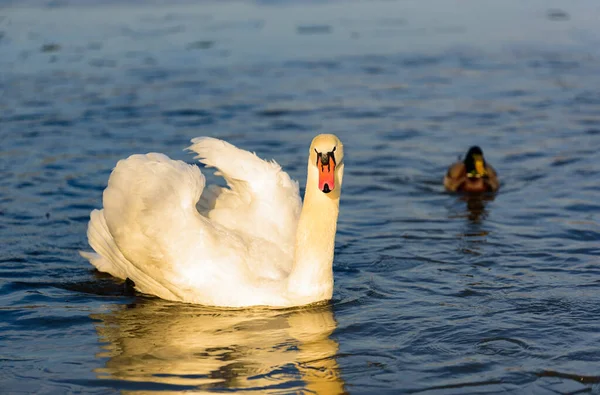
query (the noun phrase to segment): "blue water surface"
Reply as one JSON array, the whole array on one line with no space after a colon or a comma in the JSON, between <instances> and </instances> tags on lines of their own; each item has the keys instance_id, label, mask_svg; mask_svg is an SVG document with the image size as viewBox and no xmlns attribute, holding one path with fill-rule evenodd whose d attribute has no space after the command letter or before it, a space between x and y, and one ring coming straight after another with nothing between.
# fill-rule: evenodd
<instances>
[{"instance_id":1,"label":"blue water surface","mask_svg":"<svg viewBox=\"0 0 600 395\"><path fill-rule=\"evenodd\" d=\"M594 1L339 1L114 2L36 1L0 2L0 393L20 394L189 392L435 394L492 393L600 393L600 23L600 5ZM335 133L345 142L346 169L336 245L334 299L328 305L288 310L255 309L232 311L168 302L133 292L127 285L95 271L77 252L88 247L85 233L90 210L101 206L102 193L115 162L131 154L157 151L193 164L193 157L183 150L194 136L212 135L276 161L303 185L308 144L317 133ZM441 180L448 165L477 143L501 176L502 188L496 196L469 198L444 193Z\"/></svg>"}]
</instances>

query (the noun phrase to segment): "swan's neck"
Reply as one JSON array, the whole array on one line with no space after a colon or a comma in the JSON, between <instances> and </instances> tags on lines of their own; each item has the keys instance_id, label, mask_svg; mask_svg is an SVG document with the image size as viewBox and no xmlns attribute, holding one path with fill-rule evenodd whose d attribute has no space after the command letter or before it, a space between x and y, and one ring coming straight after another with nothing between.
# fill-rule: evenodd
<instances>
[{"instance_id":1,"label":"swan's neck","mask_svg":"<svg viewBox=\"0 0 600 395\"><path fill-rule=\"evenodd\" d=\"M339 208L339 195L341 187L338 183L336 190L328 194L321 192L317 187L317 180L316 167L314 173L309 170L303 206L296 233L295 256L294 265L288 279L288 291L296 297L303 298L307 304L323 300L331 299L333 291L333 261L335 238Z\"/></svg>"}]
</instances>

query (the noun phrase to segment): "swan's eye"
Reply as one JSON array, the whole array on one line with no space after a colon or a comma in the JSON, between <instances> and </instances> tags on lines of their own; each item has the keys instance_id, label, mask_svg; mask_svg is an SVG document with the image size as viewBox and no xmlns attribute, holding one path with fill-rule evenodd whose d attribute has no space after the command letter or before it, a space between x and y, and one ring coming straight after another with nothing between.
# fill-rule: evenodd
<instances>
[{"instance_id":1,"label":"swan's eye","mask_svg":"<svg viewBox=\"0 0 600 395\"><path fill-rule=\"evenodd\" d=\"M322 153L318 152L315 148L315 151L317 155L316 165L318 168L320 163L321 167L329 166L330 160L333 161L334 166L336 163L336 161L334 153L336 148L334 147L335 148L331 151L326 153Z\"/></svg>"}]
</instances>

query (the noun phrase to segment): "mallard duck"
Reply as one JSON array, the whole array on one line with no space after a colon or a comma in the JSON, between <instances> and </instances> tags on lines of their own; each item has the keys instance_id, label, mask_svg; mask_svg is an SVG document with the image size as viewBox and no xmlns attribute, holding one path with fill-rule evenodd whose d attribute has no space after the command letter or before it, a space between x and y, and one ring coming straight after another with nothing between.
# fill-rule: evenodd
<instances>
[{"instance_id":1,"label":"mallard duck","mask_svg":"<svg viewBox=\"0 0 600 395\"><path fill-rule=\"evenodd\" d=\"M496 171L485 160L481 148L477 146L472 146L467 153L463 161L458 161L450 166L444 178L444 185L446 190L454 192L469 192L474 193L493 192L499 189L499 183Z\"/></svg>"}]
</instances>

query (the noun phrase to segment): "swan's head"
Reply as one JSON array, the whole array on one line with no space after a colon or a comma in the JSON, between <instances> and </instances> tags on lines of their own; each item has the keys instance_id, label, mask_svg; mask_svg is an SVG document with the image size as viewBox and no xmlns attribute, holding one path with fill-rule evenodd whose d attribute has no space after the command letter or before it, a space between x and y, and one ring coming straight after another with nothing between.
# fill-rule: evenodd
<instances>
[{"instance_id":1,"label":"swan's head","mask_svg":"<svg viewBox=\"0 0 600 395\"><path fill-rule=\"evenodd\" d=\"M309 164L309 174L318 173L318 189L323 193L327 194L335 190L339 195L339 190L341 186L343 173L343 164L344 152L343 145L337 136L330 134L322 134L315 137L312 142L310 147Z\"/></svg>"}]
</instances>

